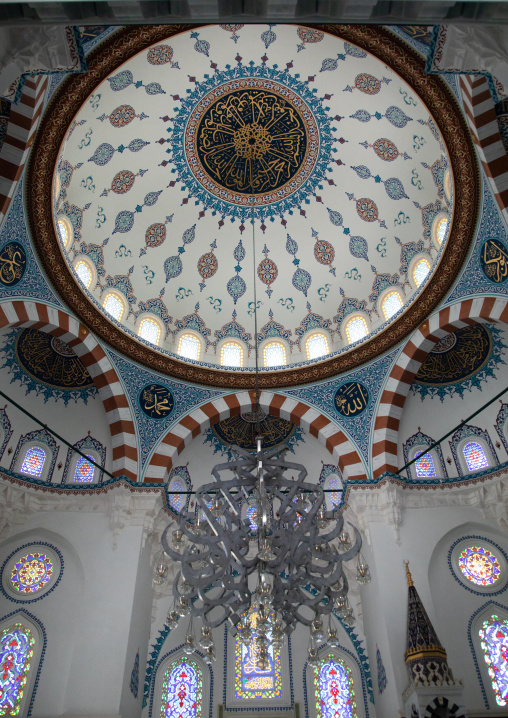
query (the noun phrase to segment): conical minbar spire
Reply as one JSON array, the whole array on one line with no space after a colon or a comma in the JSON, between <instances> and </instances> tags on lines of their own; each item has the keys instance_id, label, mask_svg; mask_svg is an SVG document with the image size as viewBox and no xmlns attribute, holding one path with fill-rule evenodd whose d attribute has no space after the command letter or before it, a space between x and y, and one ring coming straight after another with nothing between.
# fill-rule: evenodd
<instances>
[{"instance_id":1,"label":"conical minbar spire","mask_svg":"<svg viewBox=\"0 0 508 718\"><path fill-rule=\"evenodd\" d=\"M409 568L408 562L405 562L408 585L408 610L407 633L405 660L410 677L412 682L426 685L433 684L440 685L444 683L453 683L453 677L447 662L447 654L440 642L413 583L412 577Z\"/></svg>"}]
</instances>

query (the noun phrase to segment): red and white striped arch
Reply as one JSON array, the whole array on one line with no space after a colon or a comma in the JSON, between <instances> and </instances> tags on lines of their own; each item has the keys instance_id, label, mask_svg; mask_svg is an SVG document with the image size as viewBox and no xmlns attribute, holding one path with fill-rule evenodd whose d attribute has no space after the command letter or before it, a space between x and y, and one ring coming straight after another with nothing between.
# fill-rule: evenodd
<instances>
[{"instance_id":1,"label":"red and white striped arch","mask_svg":"<svg viewBox=\"0 0 508 718\"><path fill-rule=\"evenodd\" d=\"M113 450L112 473L116 476L124 476L137 481L138 457L136 435L130 407L117 373L102 348L88 329L77 320L65 312L38 302L24 300L14 301L0 302L0 329L11 327L31 327L58 337L69 345L79 357L88 370L97 388L105 409L111 433Z\"/></svg>"},{"instance_id":2,"label":"red and white striped arch","mask_svg":"<svg viewBox=\"0 0 508 718\"><path fill-rule=\"evenodd\" d=\"M0 224L2 223L7 211L22 173L42 114L46 90L48 86L48 76L36 75L27 78L18 104L12 105L4 141L0 151Z\"/></svg>"},{"instance_id":3,"label":"red and white striped arch","mask_svg":"<svg viewBox=\"0 0 508 718\"><path fill-rule=\"evenodd\" d=\"M497 202L505 220L508 225L508 158L500 135L493 98L486 77L478 75L461 75L459 80L463 98L464 108L474 141L484 170L495 196Z\"/></svg>"},{"instance_id":4,"label":"red and white striped arch","mask_svg":"<svg viewBox=\"0 0 508 718\"><path fill-rule=\"evenodd\" d=\"M462 301L441 310L425 321L407 342L392 369L384 388L375 422L374 439L372 454L373 477L376 478L385 472L394 472L398 470L397 461L398 431L407 394L421 365L436 343L448 333L462 327L481 321L508 323L508 300L502 298L482 297Z\"/></svg>"},{"instance_id":5,"label":"red and white striped arch","mask_svg":"<svg viewBox=\"0 0 508 718\"><path fill-rule=\"evenodd\" d=\"M218 422L241 413L254 410L254 393L246 391L227 395L213 400L193 411L179 421L162 440L152 457L144 476L144 482L162 482L166 480L174 460L191 441L210 426ZM339 468L345 478L363 480L367 479L364 466L357 451L352 443L336 424L315 409L296 399L264 391L260 394L260 405L263 410L273 416L284 418L302 427L321 442L338 461Z\"/></svg>"}]
</instances>

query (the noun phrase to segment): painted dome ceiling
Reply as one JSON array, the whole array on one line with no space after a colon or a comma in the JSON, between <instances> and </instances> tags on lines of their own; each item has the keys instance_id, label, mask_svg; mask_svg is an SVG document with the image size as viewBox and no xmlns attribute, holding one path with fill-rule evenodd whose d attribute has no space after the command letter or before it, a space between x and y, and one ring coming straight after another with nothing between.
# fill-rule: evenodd
<instances>
[{"instance_id":1,"label":"painted dome ceiling","mask_svg":"<svg viewBox=\"0 0 508 718\"><path fill-rule=\"evenodd\" d=\"M201 343L200 364L220 369L220 349L225 340L238 340L244 348L244 371L252 370L255 359L254 309L257 305L258 340L261 350L269 340L280 339L287 349L287 367L309 363L305 342L311 331L325 335L331 356L351 351L381 332L407 310L430 283L444 253L451 227L453 186L449 157L437 124L414 89L380 59L351 42L317 29L294 26L202 26L156 42L113 69L87 96L65 134L55 166L53 185L53 215L63 254L81 291L118 328L136 338L143 318L155 317L161 332L158 346L143 342L164 356L176 356L182 334L195 334ZM118 323L102 307L109 293L119 297L125 309ZM361 316L368 333L356 343L345 329L349 320ZM383 300L395 290L403 306L387 305L383 311ZM413 271L422 258L430 269L428 276ZM322 363L329 355L309 361Z\"/></svg>"}]
</instances>

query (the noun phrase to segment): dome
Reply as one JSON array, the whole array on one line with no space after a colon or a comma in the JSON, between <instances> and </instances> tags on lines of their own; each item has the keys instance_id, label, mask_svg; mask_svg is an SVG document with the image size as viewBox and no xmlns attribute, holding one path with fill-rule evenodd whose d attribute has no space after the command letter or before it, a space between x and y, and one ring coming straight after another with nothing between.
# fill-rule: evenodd
<instances>
[{"instance_id":1,"label":"dome","mask_svg":"<svg viewBox=\"0 0 508 718\"><path fill-rule=\"evenodd\" d=\"M127 46L121 61L104 63L96 50L97 70L70 100L73 114L60 129L62 141L53 166L52 198L54 242L72 280L73 308L115 346L158 369L208 383L245 382L253 379L257 343L262 382L282 383L334 373L380 354L420 322L450 281L448 262L461 262L466 240L453 231L456 168L451 162L443 119L429 110L423 71L418 94L403 72L403 62L395 70L372 44L365 51L363 39L290 24L273 29L250 24L241 28L241 43L237 43L227 26L206 26L161 38L161 27L142 48Z\"/></svg>"}]
</instances>

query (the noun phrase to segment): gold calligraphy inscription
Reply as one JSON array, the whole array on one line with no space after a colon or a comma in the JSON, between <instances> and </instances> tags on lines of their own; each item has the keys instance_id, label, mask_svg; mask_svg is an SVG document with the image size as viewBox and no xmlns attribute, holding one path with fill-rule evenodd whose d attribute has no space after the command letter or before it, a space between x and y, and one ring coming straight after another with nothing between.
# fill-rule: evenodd
<instances>
[{"instance_id":1,"label":"gold calligraphy inscription","mask_svg":"<svg viewBox=\"0 0 508 718\"><path fill-rule=\"evenodd\" d=\"M16 340L15 349L16 358L22 367L36 380L53 387L70 391L93 385L93 381L88 371L81 361L67 345L66 346L70 353L65 355L55 350L52 343L53 337L46 333L30 328L21 331Z\"/></svg>"},{"instance_id":2,"label":"gold calligraphy inscription","mask_svg":"<svg viewBox=\"0 0 508 718\"><path fill-rule=\"evenodd\" d=\"M446 352L441 350L437 353L430 352L414 380L420 383L434 385L445 385L466 379L481 369L489 358L492 346L491 334L481 324L475 324L458 330L454 333L455 341ZM443 342L448 337L444 337L439 344Z\"/></svg>"},{"instance_id":3,"label":"gold calligraphy inscription","mask_svg":"<svg viewBox=\"0 0 508 718\"><path fill-rule=\"evenodd\" d=\"M356 416L365 410L369 401L369 394L367 388L362 384L358 382L350 382L339 387L335 395L335 405L338 412L342 415L348 417Z\"/></svg>"},{"instance_id":4,"label":"gold calligraphy inscription","mask_svg":"<svg viewBox=\"0 0 508 718\"><path fill-rule=\"evenodd\" d=\"M162 385L154 384L145 387L141 392L139 401L142 409L145 414L151 418L158 419L164 418L170 414L173 409L174 405L173 397L170 390Z\"/></svg>"},{"instance_id":5,"label":"gold calligraphy inscription","mask_svg":"<svg viewBox=\"0 0 508 718\"><path fill-rule=\"evenodd\" d=\"M500 283L504 282L508 275L508 252L502 243L495 239L488 239L483 246L480 258L482 268L487 278L496 283Z\"/></svg>"},{"instance_id":6,"label":"gold calligraphy inscription","mask_svg":"<svg viewBox=\"0 0 508 718\"><path fill-rule=\"evenodd\" d=\"M6 286L13 286L21 280L25 271L26 263L26 254L22 246L16 242L11 242L4 246L0 252L0 283Z\"/></svg>"},{"instance_id":7,"label":"gold calligraphy inscription","mask_svg":"<svg viewBox=\"0 0 508 718\"><path fill-rule=\"evenodd\" d=\"M214 425L213 430L217 437L224 443L230 445L236 445L243 449L250 451L255 451L256 447L257 425L244 420L241 416L236 416L224 420ZM285 441L291 436L295 429L295 425L287 420L277 417L268 416L260 422L259 428L262 439L262 445L265 449L274 447Z\"/></svg>"}]
</instances>

